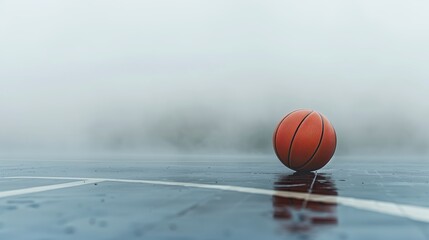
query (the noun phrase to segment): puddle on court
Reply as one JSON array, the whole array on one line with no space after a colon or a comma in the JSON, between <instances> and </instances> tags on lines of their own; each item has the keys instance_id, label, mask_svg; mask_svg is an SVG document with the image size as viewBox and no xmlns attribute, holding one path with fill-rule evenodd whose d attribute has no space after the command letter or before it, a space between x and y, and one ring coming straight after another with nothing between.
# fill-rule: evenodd
<instances>
[{"instance_id":1,"label":"puddle on court","mask_svg":"<svg viewBox=\"0 0 429 240\"><path fill-rule=\"evenodd\" d=\"M338 219L336 212L336 204L332 203L324 203L307 201L303 199L289 198L274 196L272 201L273 207L273 218L280 223L283 230L292 233L299 233L312 232L321 228L324 227L337 225ZM304 173L295 173L291 175L282 175L274 184L274 190L287 191L308 193L309 192L316 194L336 196L338 193L334 183L330 176L326 174Z\"/></svg>"}]
</instances>

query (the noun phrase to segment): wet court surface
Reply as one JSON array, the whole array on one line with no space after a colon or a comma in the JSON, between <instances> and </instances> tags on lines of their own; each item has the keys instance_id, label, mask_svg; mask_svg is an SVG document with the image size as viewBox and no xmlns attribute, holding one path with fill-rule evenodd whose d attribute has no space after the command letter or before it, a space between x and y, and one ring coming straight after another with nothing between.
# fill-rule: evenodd
<instances>
[{"instance_id":1,"label":"wet court surface","mask_svg":"<svg viewBox=\"0 0 429 240\"><path fill-rule=\"evenodd\" d=\"M250 239L429 239L429 158L347 158L337 157L323 169L314 174L297 174L285 168L273 156L257 157L173 157L145 157L129 159L110 159L106 158L71 160L14 160L5 158L0 161L0 239Z\"/></svg>"}]
</instances>

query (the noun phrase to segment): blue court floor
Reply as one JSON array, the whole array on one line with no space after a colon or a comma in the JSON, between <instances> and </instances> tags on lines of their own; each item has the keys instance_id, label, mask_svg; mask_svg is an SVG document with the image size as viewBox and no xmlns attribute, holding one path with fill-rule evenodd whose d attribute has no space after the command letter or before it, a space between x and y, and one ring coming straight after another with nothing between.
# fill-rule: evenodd
<instances>
[{"instance_id":1,"label":"blue court floor","mask_svg":"<svg viewBox=\"0 0 429 240\"><path fill-rule=\"evenodd\" d=\"M273 156L230 157L200 156L135 156L120 158L107 157L66 159L14 159L3 157L0 161L0 239L35 239L39 240L58 239L285 239L402 239L429 239L429 159L405 157L335 157L330 164L316 173L298 174L287 169Z\"/></svg>"}]
</instances>

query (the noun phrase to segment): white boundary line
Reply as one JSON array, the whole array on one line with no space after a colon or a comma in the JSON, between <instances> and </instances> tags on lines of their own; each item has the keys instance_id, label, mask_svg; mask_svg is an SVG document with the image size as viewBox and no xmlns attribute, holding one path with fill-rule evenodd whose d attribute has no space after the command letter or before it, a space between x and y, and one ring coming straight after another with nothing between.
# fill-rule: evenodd
<instances>
[{"instance_id":1,"label":"white boundary line","mask_svg":"<svg viewBox=\"0 0 429 240\"><path fill-rule=\"evenodd\" d=\"M317 194L308 195L307 193L288 191L279 191L273 190L225 185L203 184L182 182L160 181L143 180L123 179L97 178L60 177L42 177L18 176L16 177L3 177L10 179L42 179L65 180L80 180L80 182L67 183L72 187L91 183L107 181L112 182L149 184L173 186L189 187L230 191L254 194L274 196L299 199L308 199L308 201L342 205L362 210L370 211L394 216L406 218L416 221L429 223L429 207L416 206L404 204L398 204L390 202L354 198L350 197L333 196ZM62 184L47 186L44 188L50 188L46 190L65 188L57 186L64 185L68 185L67 184ZM0 197L4 197L4 194L8 192L19 191L21 190L14 190L12 191L0 192ZM31 192L41 192L32 190ZM85 184L81 182L85 180Z\"/></svg>"},{"instance_id":2,"label":"white boundary line","mask_svg":"<svg viewBox=\"0 0 429 240\"><path fill-rule=\"evenodd\" d=\"M48 191L59 189L74 187L101 182L104 180L102 180L80 179L82 180L78 181L66 183L51 185L41 186L28 188L13 190L4 191L0 192L0 198L2 198L21 195L33 193L43 192Z\"/></svg>"}]
</instances>

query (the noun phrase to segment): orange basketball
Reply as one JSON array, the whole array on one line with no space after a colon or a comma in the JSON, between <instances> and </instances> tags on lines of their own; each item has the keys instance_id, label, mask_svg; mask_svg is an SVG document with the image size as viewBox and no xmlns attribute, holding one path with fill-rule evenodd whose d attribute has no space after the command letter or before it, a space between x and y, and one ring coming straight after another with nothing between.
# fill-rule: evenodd
<instances>
[{"instance_id":1,"label":"orange basketball","mask_svg":"<svg viewBox=\"0 0 429 240\"><path fill-rule=\"evenodd\" d=\"M312 171L320 169L327 164L335 152L337 140L335 131L333 127L326 117L316 111L308 110L297 110L290 113L284 117L277 127L274 133L273 140L274 149L277 156L284 165L293 170L298 171Z\"/></svg>"}]
</instances>

